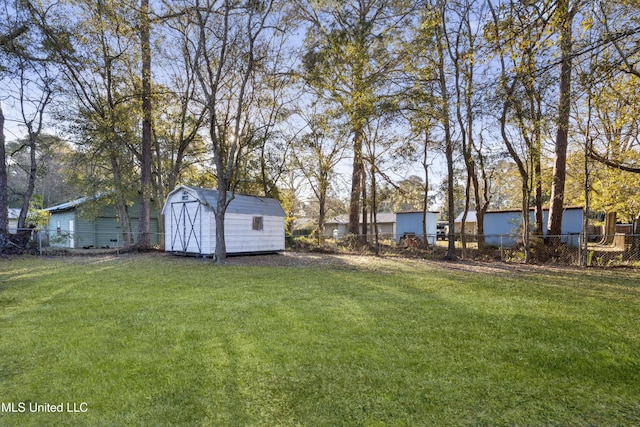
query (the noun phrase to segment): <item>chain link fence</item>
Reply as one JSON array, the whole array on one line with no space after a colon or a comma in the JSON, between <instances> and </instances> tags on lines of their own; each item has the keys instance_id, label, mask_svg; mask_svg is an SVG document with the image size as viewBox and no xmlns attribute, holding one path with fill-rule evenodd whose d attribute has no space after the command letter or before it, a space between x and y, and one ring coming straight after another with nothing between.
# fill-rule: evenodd
<instances>
[{"instance_id":1,"label":"chain link fence","mask_svg":"<svg viewBox=\"0 0 640 427\"><path fill-rule=\"evenodd\" d=\"M582 234L569 234L556 236L532 237L529 243L529 258L531 262L542 264L552 263L575 266L598 266L602 267L621 266L640 267L640 235L618 233L614 235L596 235L588 236L586 243ZM461 236L455 242L457 256L474 258L472 257L497 251L499 255L495 255L496 259L505 262L524 262L526 254L521 235L504 235L482 236L473 235Z\"/></svg>"},{"instance_id":2,"label":"chain link fence","mask_svg":"<svg viewBox=\"0 0 640 427\"><path fill-rule=\"evenodd\" d=\"M556 236L531 237L529 244L529 262L540 264L558 264L574 266L597 266L601 267L620 266L640 267L640 235L617 233L613 235L592 235L587 237L586 246L583 234L568 234ZM446 259L449 252L449 236L441 234L426 234L427 245L424 244L425 235L408 233L400 235L388 233L382 233L377 236L370 234L326 237L321 240L308 238L298 239L290 246L295 250L305 250L316 245L319 249L334 250L362 250L363 246L368 250L380 253L391 252L432 259ZM454 250L456 258L461 259L513 263L523 263L527 257L521 234L482 235L468 234L455 234L453 241ZM367 244L363 245L366 237Z\"/></svg>"},{"instance_id":3,"label":"chain link fence","mask_svg":"<svg viewBox=\"0 0 640 427\"><path fill-rule=\"evenodd\" d=\"M107 232L72 232L66 231L58 232L45 229L18 229L14 236L23 235L28 235L28 241L20 243L28 250L39 253L40 255L72 252L73 253L87 254L98 253L108 251L117 251L125 247L130 243L134 243L137 237L137 233L132 233L131 238L131 242L126 241L121 233ZM152 247L162 248L164 241L164 234L160 233L150 233L150 239Z\"/></svg>"},{"instance_id":4,"label":"chain link fence","mask_svg":"<svg viewBox=\"0 0 640 427\"><path fill-rule=\"evenodd\" d=\"M601 267L625 266L640 268L640 235L617 233L613 235L588 235L586 245L582 234L568 234L543 238L531 237L530 242L529 255L530 262L541 264L554 264ZM370 234L365 237L356 235L325 237L321 239L306 237L287 237L287 249L296 251L317 250L332 252L366 252L383 254L390 253L430 259L446 259L449 253L449 236L440 233L426 235L426 244L424 235L407 233L401 235L390 233L381 233L377 236ZM27 245L27 249L44 254L70 251L83 254L89 254L107 250L119 250L127 246L121 234L107 233L51 233L46 230L30 230L22 230L31 234ZM511 234L490 235L456 234L453 240L455 256L459 259L514 263L523 263L527 257L521 235ZM160 233L152 233L151 238L152 245L163 249L164 235Z\"/></svg>"}]
</instances>

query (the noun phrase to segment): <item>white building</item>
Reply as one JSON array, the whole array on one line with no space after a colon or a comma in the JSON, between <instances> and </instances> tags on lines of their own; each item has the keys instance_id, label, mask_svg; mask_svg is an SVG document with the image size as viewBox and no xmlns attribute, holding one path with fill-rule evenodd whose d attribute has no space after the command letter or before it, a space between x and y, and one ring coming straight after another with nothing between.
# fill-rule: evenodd
<instances>
[{"instance_id":1,"label":"white building","mask_svg":"<svg viewBox=\"0 0 640 427\"><path fill-rule=\"evenodd\" d=\"M17 232L17 228L18 220L21 209L17 208L8 208L8 232L12 234L16 234Z\"/></svg>"},{"instance_id":2,"label":"white building","mask_svg":"<svg viewBox=\"0 0 640 427\"><path fill-rule=\"evenodd\" d=\"M165 228L165 250L172 253L211 256L215 255L216 241L216 230L214 209L218 198L218 190L179 186L169 194L163 209ZM227 207L225 218L225 240L227 254L273 253L285 250L284 212L278 201L270 198L235 194Z\"/></svg>"}]
</instances>

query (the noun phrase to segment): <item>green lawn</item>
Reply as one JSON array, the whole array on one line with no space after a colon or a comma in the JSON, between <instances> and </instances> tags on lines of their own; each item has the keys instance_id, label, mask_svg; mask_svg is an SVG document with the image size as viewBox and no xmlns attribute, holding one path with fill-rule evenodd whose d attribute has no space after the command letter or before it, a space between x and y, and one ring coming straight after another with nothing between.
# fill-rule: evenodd
<instances>
[{"instance_id":1,"label":"green lawn","mask_svg":"<svg viewBox=\"0 0 640 427\"><path fill-rule=\"evenodd\" d=\"M201 260L154 255L112 258L25 258L0 261L0 425L175 426L285 426L520 425L623 426L640 425L640 272L573 271L554 270L534 273L474 273L437 264L371 258L371 263L355 266L346 261L333 266L281 267L220 266ZM62 402L64 412L31 412L31 408L57 408Z\"/></svg>"}]
</instances>

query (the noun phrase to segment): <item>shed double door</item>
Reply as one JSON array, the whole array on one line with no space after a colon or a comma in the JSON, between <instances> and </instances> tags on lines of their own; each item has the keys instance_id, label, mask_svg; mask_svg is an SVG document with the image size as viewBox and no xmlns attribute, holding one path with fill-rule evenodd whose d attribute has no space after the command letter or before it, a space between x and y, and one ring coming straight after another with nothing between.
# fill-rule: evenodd
<instances>
[{"instance_id":1,"label":"shed double door","mask_svg":"<svg viewBox=\"0 0 640 427\"><path fill-rule=\"evenodd\" d=\"M186 201L182 202L175 202L171 204L171 226L170 233L171 251L200 254L202 251L201 204L196 201Z\"/></svg>"}]
</instances>

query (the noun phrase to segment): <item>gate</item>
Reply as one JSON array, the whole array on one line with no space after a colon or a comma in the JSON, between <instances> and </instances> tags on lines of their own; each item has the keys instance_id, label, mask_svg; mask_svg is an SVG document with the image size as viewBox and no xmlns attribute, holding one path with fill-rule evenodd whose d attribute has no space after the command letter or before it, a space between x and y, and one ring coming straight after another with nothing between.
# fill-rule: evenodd
<instances>
[{"instance_id":1,"label":"gate","mask_svg":"<svg viewBox=\"0 0 640 427\"><path fill-rule=\"evenodd\" d=\"M171 203L171 251L177 251L201 254L202 250L201 245L202 241L201 230L201 204L197 201L184 201Z\"/></svg>"}]
</instances>

